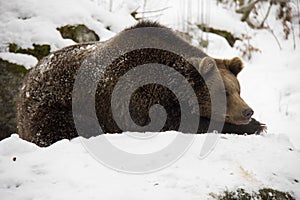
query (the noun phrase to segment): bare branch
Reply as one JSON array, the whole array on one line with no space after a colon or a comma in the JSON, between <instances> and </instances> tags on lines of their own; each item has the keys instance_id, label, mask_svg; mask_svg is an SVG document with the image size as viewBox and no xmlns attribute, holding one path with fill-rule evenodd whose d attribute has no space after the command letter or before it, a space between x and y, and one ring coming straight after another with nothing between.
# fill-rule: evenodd
<instances>
[{"instance_id":1,"label":"bare branch","mask_svg":"<svg viewBox=\"0 0 300 200\"><path fill-rule=\"evenodd\" d=\"M171 7L164 7L166 8L159 9L157 10L147 11L137 12L140 14L150 13L161 12L170 8Z\"/></svg>"},{"instance_id":2,"label":"bare branch","mask_svg":"<svg viewBox=\"0 0 300 200\"><path fill-rule=\"evenodd\" d=\"M299 0L297 0L297 9L298 17L298 21L299 25L298 23L299 27L298 25L299 29L299 38L300 36L300 13L299 4Z\"/></svg>"},{"instance_id":3,"label":"bare branch","mask_svg":"<svg viewBox=\"0 0 300 200\"><path fill-rule=\"evenodd\" d=\"M238 13L244 14L243 15L241 19L241 21L245 21L247 20L249 15L255 6L255 4L259 2L261 0L256 0L252 2L245 6L243 6L235 11Z\"/></svg>"},{"instance_id":4,"label":"bare branch","mask_svg":"<svg viewBox=\"0 0 300 200\"><path fill-rule=\"evenodd\" d=\"M280 43L273 30L268 26L267 29L273 36L275 39L278 45L280 50L282 50L281 44Z\"/></svg>"},{"instance_id":5,"label":"bare branch","mask_svg":"<svg viewBox=\"0 0 300 200\"><path fill-rule=\"evenodd\" d=\"M269 15L271 8L273 4L273 2L274 1L270 0L269 6L266 14L264 18L261 23L260 27L263 27L265 22Z\"/></svg>"},{"instance_id":6,"label":"bare branch","mask_svg":"<svg viewBox=\"0 0 300 200\"><path fill-rule=\"evenodd\" d=\"M295 34L294 27L292 23L291 22L291 27L293 39L293 43L294 51L296 49L296 45Z\"/></svg>"}]
</instances>

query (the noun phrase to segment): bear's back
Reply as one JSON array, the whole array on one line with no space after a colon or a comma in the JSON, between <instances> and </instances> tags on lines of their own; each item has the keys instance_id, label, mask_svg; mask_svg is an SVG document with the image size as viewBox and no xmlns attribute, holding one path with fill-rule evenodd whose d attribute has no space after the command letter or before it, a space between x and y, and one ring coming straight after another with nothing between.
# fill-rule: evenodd
<instances>
[{"instance_id":1,"label":"bear's back","mask_svg":"<svg viewBox=\"0 0 300 200\"><path fill-rule=\"evenodd\" d=\"M18 134L25 139L33 142L41 146L45 146L54 141L65 138L72 139L76 134L72 120L72 114L70 109L72 105L71 102L71 95L76 72L84 60L94 48L101 44L95 42L72 45L54 52L40 61L26 76L18 98L17 109ZM57 134L53 134L56 130Z\"/></svg>"}]
</instances>

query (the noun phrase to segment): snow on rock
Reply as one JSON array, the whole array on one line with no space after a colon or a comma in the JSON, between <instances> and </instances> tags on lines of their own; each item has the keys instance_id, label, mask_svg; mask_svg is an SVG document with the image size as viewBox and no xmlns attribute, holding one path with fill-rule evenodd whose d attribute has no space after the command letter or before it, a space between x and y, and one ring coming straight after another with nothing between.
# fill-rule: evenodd
<instances>
[{"instance_id":1,"label":"snow on rock","mask_svg":"<svg viewBox=\"0 0 300 200\"><path fill-rule=\"evenodd\" d=\"M2 199L80 199L142 199L199 199L212 199L210 193L219 194L226 190L232 190L243 187L246 191L256 191L261 188L268 187L289 192L294 195L296 199L300 198L299 182L300 178L300 151L294 148L286 136L282 135L245 136L229 135L221 135L216 146L210 155L203 159L199 159L200 150L206 135L197 135L194 142L190 148L177 162L162 170L148 174L135 175L118 172L104 166L95 160L88 154L78 138L71 141L65 140L60 141L47 148L40 148L17 137L17 134L0 142L0 193ZM122 135L110 135L106 136L112 141L120 139L126 143L131 143L134 138ZM163 135L172 141L174 132ZM152 148L151 145L143 145L144 149ZM140 150L136 145L136 153ZM134 145L130 149L134 152ZM164 141L160 145L165 146Z\"/></svg>"},{"instance_id":2,"label":"snow on rock","mask_svg":"<svg viewBox=\"0 0 300 200\"><path fill-rule=\"evenodd\" d=\"M24 54L14 53L4 52L0 52L0 58L4 59L2 60L7 60L12 63L18 64L23 66L27 69L29 69L33 67L37 64L38 60L33 56Z\"/></svg>"},{"instance_id":3,"label":"snow on rock","mask_svg":"<svg viewBox=\"0 0 300 200\"><path fill-rule=\"evenodd\" d=\"M113 13L104 9L102 5L96 2L87 0L59 0L43 1L35 0L9 1L1 0L0 15L0 38L2 47L9 43L15 43L19 46L25 48L31 48L33 43L38 44L51 44L51 51L59 49L68 45L75 44L72 40L62 38L59 32L56 28L66 25L84 24L89 28L95 31L98 36L100 36L100 40L106 40L126 27L135 23L128 9L123 9L117 10ZM107 29L108 26L110 30Z\"/></svg>"}]
</instances>

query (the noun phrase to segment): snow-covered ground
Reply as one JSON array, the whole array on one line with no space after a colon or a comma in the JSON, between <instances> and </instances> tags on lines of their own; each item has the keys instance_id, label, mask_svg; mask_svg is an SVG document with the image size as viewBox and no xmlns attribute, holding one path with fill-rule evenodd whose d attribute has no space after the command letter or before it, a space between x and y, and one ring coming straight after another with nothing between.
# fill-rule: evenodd
<instances>
[{"instance_id":1,"label":"snow-covered ground","mask_svg":"<svg viewBox=\"0 0 300 200\"><path fill-rule=\"evenodd\" d=\"M168 199L172 200L179 199L213 199L213 194L217 195L228 189L244 188L248 191L256 191L260 188L267 187L290 192L300 199L299 183L300 175L299 169L300 163L300 151L294 148L285 135L273 135L255 136L222 135L213 152L203 160L199 158L200 148L205 140L205 135L198 135L190 149L176 162L170 166L154 173L139 175L128 174L115 171L100 164L88 154L78 138L71 141L65 140L58 142L47 148L40 148L19 138L16 134L0 142L0 189L1 199L9 200L28 199L128 199ZM140 144L132 142L124 135L115 135L109 140L117 145L123 144L127 151L136 151L141 148ZM151 149L153 145L159 146L161 144L148 142L148 144L143 146L144 150Z\"/></svg>"},{"instance_id":2,"label":"snow-covered ground","mask_svg":"<svg viewBox=\"0 0 300 200\"><path fill-rule=\"evenodd\" d=\"M255 112L254 118L266 123L268 127L268 133L261 136L247 136L225 135L221 136L211 154L204 159L198 158L205 135L197 135L190 148L178 161L166 168L151 174L135 175L117 172L102 165L89 154L78 138L71 141L63 140L47 148L41 148L18 138L17 134L0 142L0 199L29 199L165 199L212 199L214 195L227 189L232 190L241 187L249 191L267 187L290 192L300 199L300 150L300 134L299 130L300 116L300 87L297 82L300 76L300 69L298 65L300 58L299 50L300 46L299 29L296 23L294 24L296 49L293 48L293 39L285 40L281 23L275 20L276 5L272 9L267 21L280 43L281 50L274 37L268 30L253 30L239 20L241 16L233 12L229 12L223 4L217 5L216 1L204 1L205 20L210 26L231 31L238 36L244 33L252 37L250 43L261 51L253 54L251 60L244 59L245 69L238 75L242 88L242 97L251 105ZM30 67L34 66L37 61L34 57L20 54L7 53L7 43L15 43L22 47L27 48L34 44L50 44L52 51L74 43L72 40L62 38L56 28L64 25L83 23L99 35L101 41L107 40L125 27L132 25L136 22L129 14L136 9L156 10L167 8L160 12L145 13L145 16L179 30L184 30L185 17L188 7L188 1L154 0L147 2L146 6L142 1L68 0L58 0L44 1L34 0L10 1L0 0L0 57L7 60ZM153 147L161 148L173 140L175 133L163 133L162 139L155 142L141 143L123 134L106 136L113 144L130 152L153 151ZM205 50L209 55L219 58L231 58L242 54L236 47L242 47L244 43L238 42L232 49L223 38L212 34L203 34L209 41L209 46ZM192 1L194 6L190 6L195 14L189 16L191 21L197 21L197 1ZM267 3L258 12L267 13Z\"/></svg>"}]
</instances>

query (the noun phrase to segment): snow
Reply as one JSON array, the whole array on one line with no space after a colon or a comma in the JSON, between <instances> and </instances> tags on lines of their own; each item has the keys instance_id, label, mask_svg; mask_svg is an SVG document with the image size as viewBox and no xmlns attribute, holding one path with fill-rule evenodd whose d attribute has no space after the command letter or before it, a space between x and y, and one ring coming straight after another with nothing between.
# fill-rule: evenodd
<instances>
[{"instance_id":1,"label":"snow","mask_svg":"<svg viewBox=\"0 0 300 200\"><path fill-rule=\"evenodd\" d=\"M203 159L199 158L200 150L207 135L197 135L191 146L183 156L171 165L154 173L135 175L115 171L102 165L92 157L82 143L82 138L76 138L71 141L63 140L56 143L47 148L40 148L13 135L9 138L0 141L0 199L100 199L180 199L213 199L212 194L218 194L227 189L232 190L242 187L249 191L256 191L260 188L267 187L290 192L298 199L300 198L299 182L300 178L300 135L299 131L300 115L300 87L298 83L300 72L298 64L300 57L299 25L294 24L296 50L291 34L289 40L285 40L281 22L275 19L276 6L272 7L267 23L272 29L280 44L280 48L271 32L266 30L253 30L239 20L241 15L235 13L233 7L230 13L227 7L214 1L204 1L204 22L211 26L230 31L236 35L246 34L251 36L250 43L261 51L252 53L252 59L244 58L245 67L238 77L242 88L242 97L255 111L254 118L267 124L268 134L247 136L221 135L217 144L210 154ZM149 10L153 11L165 8L162 12L144 13L146 18L158 21L170 27L184 31L187 17L193 22L197 22L197 1L192 1L192 14L187 16L188 0L184 1L159 0L145 1L134 0L130 1L82 0L60 0L42 1L34 0L10 1L0 0L0 58L32 68L38 61L32 56L7 52L8 43L14 43L23 48L32 48L32 44L50 44L52 52L75 42L63 38L55 28L69 24L84 24L99 35L101 42L109 39L124 28L132 25L136 22L129 13L135 10ZM130 153L151 153L165 147L175 138L176 132L159 133L150 140L135 140L126 133L122 134L105 136L116 147ZM230 47L224 38L194 30L193 36L201 35L209 41L209 47L203 50L209 55L218 58L230 58L242 55L237 47L243 48L244 42L237 41L234 48ZM268 3L263 3L259 12L266 13ZM197 37L192 41L197 46Z\"/></svg>"},{"instance_id":2,"label":"snow","mask_svg":"<svg viewBox=\"0 0 300 200\"><path fill-rule=\"evenodd\" d=\"M255 135L250 136L222 135L212 153L204 159L199 158L200 149L205 139L205 135L200 135L196 137L191 147L179 160L168 167L150 174L136 175L118 172L104 166L91 157L81 143L81 139L77 138L71 141L65 140L60 141L47 148L40 148L19 138L16 134L0 142L0 192L2 199L71 199L127 199L176 199L212 199L210 193L219 194L228 189L244 188L248 191L256 190L260 188L267 187L290 192L298 198L300 198L299 184L294 181L300 179L300 151L294 148L285 135L266 134L261 136ZM132 151L139 152L140 147L133 145L132 139L123 135L110 135L109 139L114 144L121 143ZM165 140L155 141L156 147L163 147L166 139L172 141L174 132L163 133ZM149 143L144 145L143 149L152 151L153 146Z\"/></svg>"},{"instance_id":3,"label":"snow","mask_svg":"<svg viewBox=\"0 0 300 200\"><path fill-rule=\"evenodd\" d=\"M1 8L0 13L1 22L0 27L1 31L0 36L3 44L13 42L24 48L32 47L32 43L43 44L51 44L51 50L56 50L68 45L75 43L70 40L67 40L62 38L59 32L55 28L70 24L78 24L82 23L94 31L99 35L101 40L106 40L114 35L115 32L118 32L125 28L127 24L134 23L134 19L128 13L125 13L124 9L114 13L107 12L101 5L91 1L81 0L74 1L72 0L60 0L44 1L42 2L35 0L14 1L13 3L10 1L1 0ZM111 26L111 31L107 30L105 26Z\"/></svg>"},{"instance_id":4,"label":"snow","mask_svg":"<svg viewBox=\"0 0 300 200\"><path fill-rule=\"evenodd\" d=\"M38 60L33 56L24 54L13 53L5 52L0 52L0 58L2 58L4 60L8 60L12 63L13 63L17 64L22 65L26 68L29 69L33 67L37 64Z\"/></svg>"}]
</instances>

